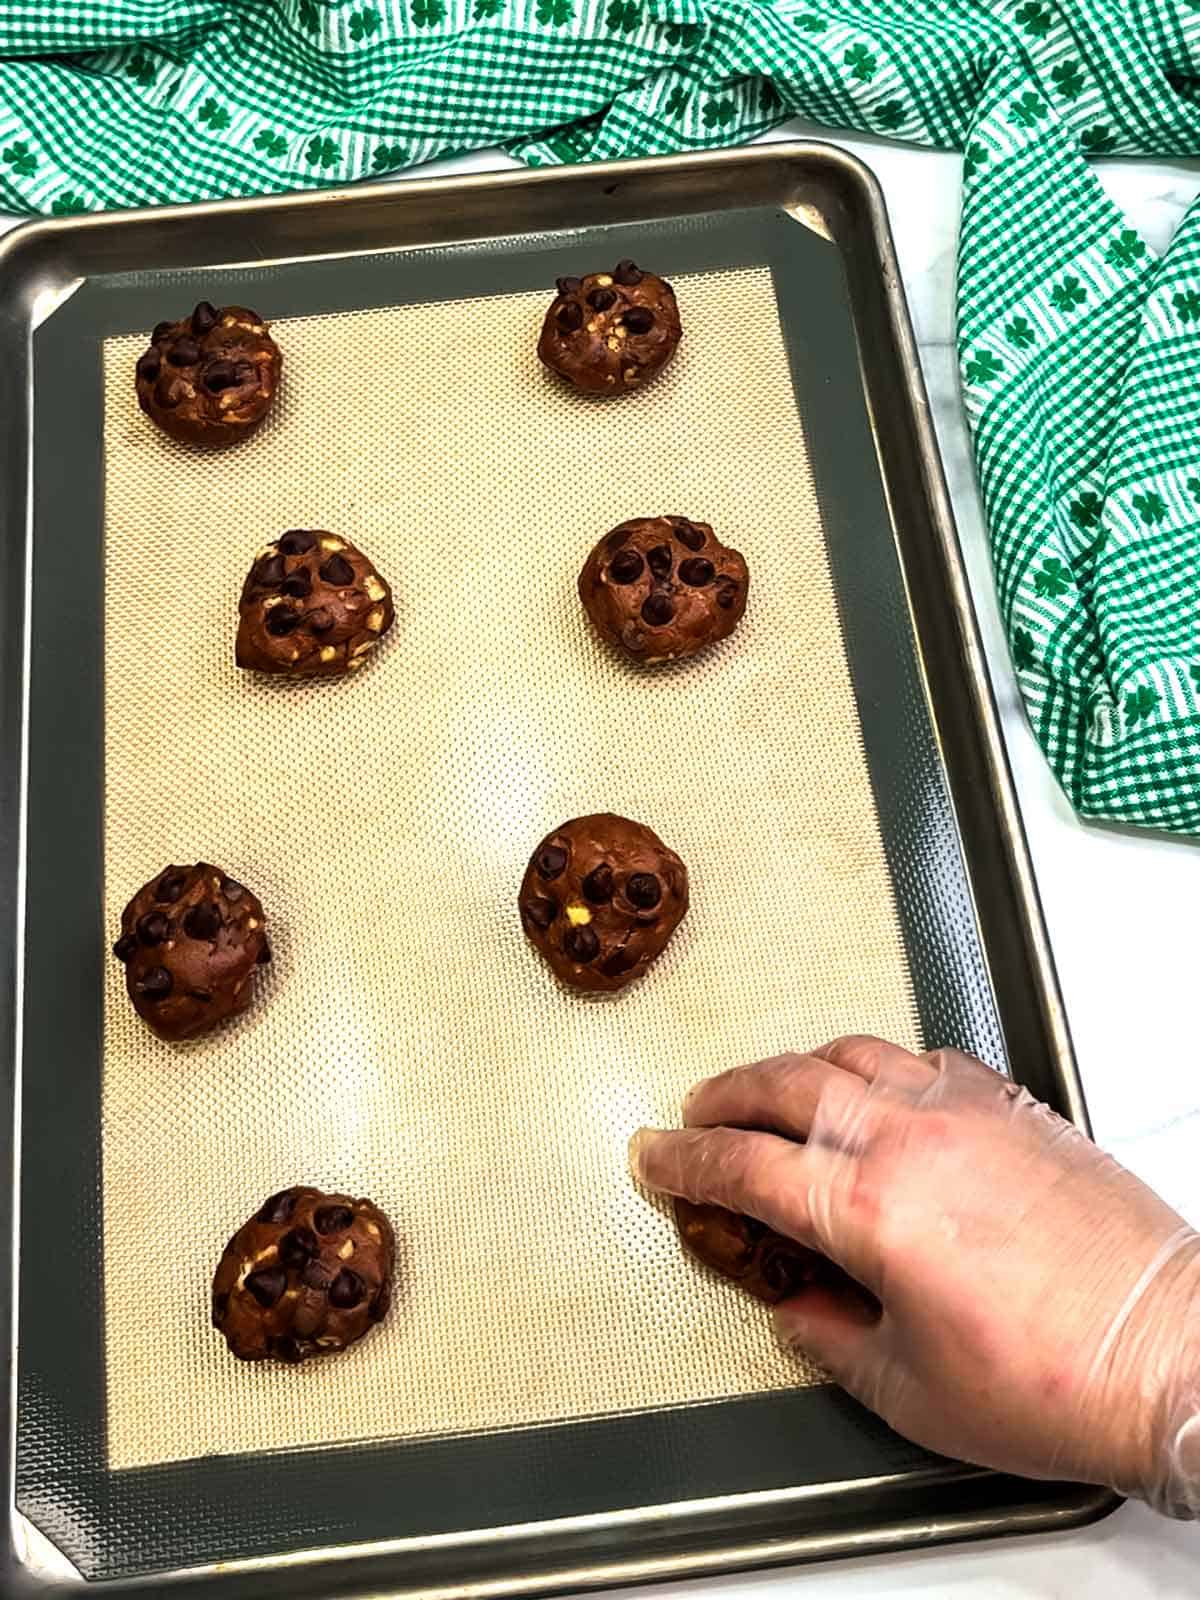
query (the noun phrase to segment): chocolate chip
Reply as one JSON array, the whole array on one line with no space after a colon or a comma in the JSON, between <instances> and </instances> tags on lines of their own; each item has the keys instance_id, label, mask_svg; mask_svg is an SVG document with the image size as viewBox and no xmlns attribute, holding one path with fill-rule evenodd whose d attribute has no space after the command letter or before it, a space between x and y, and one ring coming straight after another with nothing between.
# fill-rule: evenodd
<instances>
[{"instance_id":1,"label":"chocolate chip","mask_svg":"<svg viewBox=\"0 0 1200 1600\"><path fill-rule=\"evenodd\" d=\"M371 1320L377 1322L382 1320L386 1315L391 1303L391 1293L390 1284L384 1283L375 1296L368 1309L368 1313Z\"/></svg>"},{"instance_id":2,"label":"chocolate chip","mask_svg":"<svg viewBox=\"0 0 1200 1600\"><path fill-rule=\"evenodd\" d=\"M812 1276L809 1260L789 1250L776 1249L767 1253L761 1263L762 1275L768 1286L782 1298L796 1293Z\"/></svg>"},{"instance_id":3,"label":"chocolate chip","mask_svg":"<svg viewBox=\"0 0 1200 1600\"><path fill-rule=\"evenodd\" d=\"M254 578L256 583L262 587L277 588L282 584L286 571L283 556L277 553L262 559L255 568Z\"/></svg>"},{"instance_id":4,"label":"chocolate chip","mask_svg":"<svg viewBox=\"0 0 1200 1600\"><path fill-rule=\"evenodd\" d=\"M144 915L137 924L137 937L141 944L152 947L165 942L170 932L170 922L166 915L160 912L152 912Z\"/></svg>"},{"instance_id":5,"label":"chocolate chip","mask_svg":"<svg viewBox=\"0 0 1200 1600\"><path fill-rule=\"evenodd\" d=\"M163 373L156 384L154 398L157 404L166 409L172 409L189 396L187 386L178 378Z\"/></svg>"},{"instance_id":6,"label":"chocolate chip","mask_svg":"<svg viewBox=\"0 0 1200 1600\"><path fill-rule=\"evenodd\" d=\"M605 542L606 548L609 554L613 554L624 546L631 537L631 530L626 528L618 528L607 536Z\"/></svg>"},{"instance_id":7,"label":"chocolate chip","mask_svg":"<svg viewBox=\"0 0 1200 1600\"><path fill-rule=\"evenodd\" d=\"M524 903L522 910L527 920L544 932L556 918L558 907L552 899L542 896L535 896Z\"/></svg>"},{"instance_id":8,"label":"chocolate chip","mask_svg":"<svg viewBox=\"0 0 1200 1600\"><path fill-rule=\"evenodd\" d=\"M336 1276L336 1269L327 1265L318 1258L314 1258L305 1264L301 1274L302 1280L306 1286L319 1290L327 1290Z\"/></svg>"},{"instance_id":9,"label":"chocolate chip","mask_svg":"<svg viewBox=\"0 0 1200 1600\"><path fill-rule=\"evenodd\" d=\"M138 994L150 1000L158 1001L166 998L171 992L173 985L171 974L165 967L158 966L148 970L141 979L136 982L135 987Z\"/></svg>"},{"instance_id":10,"label":"chocolate chip","mask_svg":"<svg viewBox=\"0 0 1200 1600\"><path fill-rule=\"evenodd\" d=\"M202 336L209 332L215 325L218 319L217 310L208 301L201 301L195 308L192 314L191 321L193 332L198 336Z\"/></svg>"},{"instance_id":11,"label":"chocolate chip","mask_svg":"<svg viewBox=\"0 0 1200 1600\"><path fill-rule=\"evenodd\" d=\"M136 936L132 933L122 934L113 947L113 955L122 962L127 962L137 949L138 943Z\"/></svg>"},{"instance_id":12,"label":"chocolate chip","mask_svg":"<svg viewBox=\"0 0 1200 1600\"><path fill-rule=\"evenodd\" d=\"M567 866L568 854L567 849L550 843L539 850L536 860L537 871L544 880L551 881L557 878Z\"/></svg>"},{"instance_id":13,"label":"chocolate chip","mask_svg":"<svg viewBox=\"0 0 1200 1600\"><path fill-rule=\"evenodd\" d=\"M591 291L587 297L589 306L598 311L603 311L612 307L616 302L618 298L614 290L606 287L600 287Z\"/></svg>"},{"instance_id":14,"label":"chocolate chip","mask_svg":"<svg viewBox=\"0 0 1200 1600\"><path fill-rule=\"evenodd\" d=\"M270 944L265 938L256 957L256 964L264 965L269 963L273 960Z\"/></svg>"},{"instance_id":15,"label":"chocolate chip","mask_svg":"<svg viewBox=\"0 0 1200 1600\"><path fill-rule=\"evenodd\" d=\"M213 1295L212 1314L213 1325L219 1327L227 1311L230 1297L227 1291Z\"/></svg>"},{"instance_id":16,"label":"chocolate chip","mask_svg":"<svg viewBox=\"0 0 1200 1600\"><path fill-rule=\"evenodd\" d=\"M636 306L629 309L624 315L624 323L629 332L635 334L644 334L650 330L654 322L654 313L650 308L642 306Z\"/></svg>"},{"instance_id":17,"label":"chocolate chip","mask_svg":"<svg viewBox=\"0 0 1200 1600\"><path fill-rule=\"evenodd\" d=\"M633 969L637 964L637 957L628 951L626 947L621 947L606 957L600 966L600 971L609 976L619 976Z\"/></svg>"},{"instance_id":18,"label":"chocolate chip","mask_svg":"<svg viewBox=\"0 0 1200 1600\"><path fill-rule=\"evenodd\" d=\"M594 930L587 926L570 928L563 941L563 949L570 959L578 963L585 964L594 960L600 949L600 941Z\"/></svg>"},{"instance_id":19,"label":"chocolate chip","mask_svg":"<svg viewBox=\"0 0 1200 1600\"><path fill-rule=\"evenodd\" d=\"M203 375L204 386L211 392L218 393L238 385L241 380L236 366L231 361L219 360L209 364Z\"/></svg>"},{"instance_id":20,"label":"chocolate chip","mask_svg":"<svg viewBox=\"0 0 1200 1600\"><path fill-rule=\"evenodd\" d=\"M351 1226L353 1219L353 1212L348 1206L338 1204L319 1207L314 1214L314 1225L318 1233L324 1235L343 1231Z\"/></svg>"},{"instance_id":21,"label":"chocolate chip","mask_svg":"<svg viewBox=\"0 0 1200 1600\"><path fill-rule=\"evenodd\" d=\"M168 349L166 359L170 364L181 367L194 365L201 359L201 351L199 345L192 339L184 338L179 340Z\"/></svg>"},{"instance_id":22,"label":"chocolate chip","mask_svg":"<svg viewBox=\"0 0 1200 1600\"><path fill-rule=\"evenodd\" d=\"M680 564L679 575L683 582L693 587L702 587L711 583L716 575L716 570L712 562L706 558L696 557L689 557Z\"/></svg>"},{"instance_id":23,"label":"chocolate chip","mask_svg":"<svg viewBox=\"0 0 1200 1600\"><path fill-rule=\"evenodd\" d=\"M737 595L737 585L735 580L724 578L718 587L717 602L722 609L729 609L733 604Z\"/></svg>"},{"instance_id":24,"label":"chocolate chip","mask_svg":"<svg viewBox=\"0 0 1200 1600\"><path fill-rule=\"evenodd\" d=\"M283 535L279 541L279 547L287 555L292 556L301 555L312 549L317 542L314 534L306 530L290 530Z\"/></svg>"},{"instance_id":25,"label":"chocolate chip","mask_svg":"<svg viewBox=\"0 0 1200 1600\"><path fill-rule=\"evenodd\" d=\"M298 626L301 620L301 613L281 605L272 608L266 615L266 631L273 636L278 637L286 636Z\"/></svg>"},{"instance_id":26,"label":"chocolate chip","mask_svg":"<svg viewBox=\"0 0 1200 1600\"><path fill-rule=\"evenodd\" d=\"M660 882L657 876L651 873L635 873L630 876L626 885L626 896L636 908L647 910L652 909L660 903L662 891Z\"/></svg>"},{"instance_id":27,"label":"chocolate chip","mask_svg":"<svg viewBox=\"0 0 1200 1600\"><path fill-rule=\"evenodd\" d=\"M327 583L335 587L346 587L354 582L354 569L350 562L340 554L334 554L327 559L320 568L320 576Z\"/></svg>"},{"instance_id":28,"label":"chocolate chip","mask_svg":"<svg viewBox=\"0 0 1200 1600\"><path fill-rule=\"evenodd\" d=\"M148 382L153 382L158 378L161 368L161 354L156 350L150 349L139 358L136 369L138 378Z\"/></svg>"},{"instance_id":29,"label":"chocolate chip","mask_svg":"<svg viewBox=\"0 0 1200 1600\"><path fill-rule=\"evenodd\" d=\"M364 1297L367 1288L359 1275L349 1269L342 1269L334 1280L329 1291L330 1304L339 1309L349 1309L357 1305Z\"/></svg>"},{"instance_id":30,"label":"chocolate chip","mask_svg":"<svg viewBox=\"0 0 1200 1600\"><path fill-rule=\"evenodd\" d=\"M213 940L222 926L222 919L215 905L210 902L202 902L192 908L187 914L184 920L184 929L190 938L200 940Z\"/></svg>"},{"instance_id":31,"label":"chocolate chip","mask_svg":"<svg viewBox=\"0 0 1200 1600\"><path fill-rule=\"evenodd\" d=\"M675 527L675 536L688 548L693 551L701 550L706 541L706 535L701 529L688 523L683 523Z\"/></svg>"},{"instance_id":32,"label":"chocolate chip","mask_svg":"<svg viewBox=\"0 0 1200 1600\"><path fill-rule=\"evenodd\" d=\"M288 575L281 585L281 589L284 594L297 598L307 598L311 591L312 585L311 575L307 569L301 568Z\"/></svg>"},{"instance_id":33,"label":"chocolate chip","mask_svg":"<svg viewBox=\"0 0 1200 1600\"><path fill-rule=\"evenodd\" d=\"M556 279L556 286L559 296L564 297L578 293L582 287L582 280L578 277L563 276Z\"/></svg>"},{"instance_id":34,"label":"chocolate chip","mask_svg":"<svg viewBox=\"0 0 1200 1600\"><path fill-rule=\"evenodd\" d=\"M303 1225L290 1230L284 1234L279 1243L279 1257L285 1266L293 1268L303 1267L311 1258L319 1253L319 1243L313 1231Z\"/></svg>"},{"instance_id":35,"label":"chocolate chip","mask_svg":"<svg viewBox=\"0 0 1200 1600\"><path fill-rule=\"evenodd\" d=\"M298 1364L303 1360L304 1352L302 1347L298 1340L290 1336L278 1336L271 1340L269 1346L271 1353L279 1359L293 1365Z\"/></svg>"},{"instance_id":36,"label":"chocolate chip","mask_svg":"<svg viewBox=\"0 0 1200 1600\"><path fill-rule=\"evenodd\" d=\"M619 261L612 274L615 282L623 286L635 286L642 281L644 274L631 259L626 258Z\"/></svg>"},{"instance_id":37,"label":"chocolate chip","mask_svg":"<svg viewBox=\"0 0 1200 1600\"><path fill-rule=\"evenodd\" d=\"M669 596L663 593L656 592L648 596L641 607L641 615L645 622L652 626L664 626L670 623L674 616L674 606Z\"/></svg>"},{"instance_id":38,"label":"chocolate chip","mask_svg":"<svg viewBox=\"0 0 1200 1600\"><path fill-rule=\"evenodd\" d=\"M665 578L670 575L673 563L672 551L668 545L663 544L651 548L647 553L646 559L652 573L658 578Z\"/></svg>"},{"instance_id":39,"label":"chocolate chip","mask_svg":"<svg viewBox=\"0 0 1200 1600\"><path fill-rule=\"evenodd\" d=\"M319 634L327 632L334 628L337 619L328 608L321 607L310 613L307 619L308 627L315 633Z\"/></svg>"},{"instance_id":40,"label":"chocolate chip","mask_svg":"<svg viewBox=\"0 0 1200 1600\"><path fill-rule=\"evenodd\" d=\"M225 876L221 881L221 891L231 903L235 903L243 897L246 891L241 883Z\"/></svg>"},{"instance_id":41,"label":"chocolate chip","mask_svg":"<svg viewBox=\"0 0 1200 1600\"><path fill-rule=\"evenodd\" d=\"M159 902L168 903L174 903L183 892L185 886L186 878L184 874L165 874L156 886L155 897Z\"/></svg>"},{"instance_id":42,"label":"chocolate chip","mask_svg":"<svg viewBox=\"0 0 1200 1600\"><path fill-rule=\"evenodd\" d=\"M190 998L202 1004L211 1004L213 997L211 991L197 989L193 989L188 991Z\"/></svg>"},{"instance_id":43,"label":"chocolate chip","mask_svg":"<svg viewBox=\"0 0 1200 1600\"><path fill-rule=\"evenodd\" d=\"M256 1216L257 1221L278 1224L288 1221L293 1211L296 1203L296 1195L291 1191L280 1191L268 1198L263 1204Z\"/></svg>"},{"instance_id":44,"label":"chocolate chip","mask_svg":"<svg viewBox=\"0 0 1200 1600\"><path fill-rule=\"evenodd\" d=\"M556 321L560 332L568 334L578 330L582 326L584 315L582 307L575 301L570 301L558 311Z\"/></svg>"},{"instance_id":45,"label":"chocolate chip","mask_svg":"<svg viewBox=\"0 0 1200 1600\"><path fill-rule=\"evenodd\" d=\"M612 899L614 891L614 878L611 866L606 863L601 863L584 877L582 885L584 895L593 904L605 904Z\"/></svg>"},{"instance_id":46,"label":"chocolate chip","mask_svg":"<svg viewBox=\"0 0 1200 1600\"><path fill-rule=\"evenodd\" d=\"M611 581L621 585L627 585L637 581L642 575L645 565L642 556L635 550L627 550L618 554L610 564L609 573Z\"/></svg>"},{"instance_id":47,"label":"chocolate chip","mask_svg":"<svg viewBox=\"0 0 1200 1600\"><path fill-rule=\"evenodd\" d=\"M162 321L155 326L152 333L152 342L156 343L168 336L174 331L175 324L166 321Z\"/></svg>"}]
</instances>

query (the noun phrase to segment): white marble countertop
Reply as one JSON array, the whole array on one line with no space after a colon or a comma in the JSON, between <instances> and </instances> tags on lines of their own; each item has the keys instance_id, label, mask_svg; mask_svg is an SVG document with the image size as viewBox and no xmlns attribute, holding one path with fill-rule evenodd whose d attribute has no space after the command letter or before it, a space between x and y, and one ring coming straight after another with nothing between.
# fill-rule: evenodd
<instances>
[{"instance_id":1,"label":"white marble countertop","mask_svg":"<svg viewBox=\"0 0 1200 1600\"><path fill-rule=\"evenodd\" d=\"M1025 723L999 620L970 449L959 402L953 342L954 262L961 185L959 156L902 147L866 137L837 136L834 141L858 155L875 171L884 189L959 528L1096 1138L1200 1226L1200 981L1196 973L1200 944L1188 886L1200 884L1200 856L1192 843L1083 827L1070 812ZM1194 1600L1200 1589L1200 1528L1170 1523L1128 1504L1099 1524L1079 1532L664 1585L635 1593L658 1600L775 1600L799 1591L812 1600L909 1600L918 1595L970 1600L1064 1600L1068 1596L1120 1596L1122 1600ZM1200 188L1200 160L1183 163L1112 161L1098 164L1105 186L1153 248L1162 249ZM486 152L437 166L439 172L508 165L506 158ZM832 137L827 130L796 123L774 136ZM0 232L16 220L0 217Z\"/></svg>"}]
</instances>

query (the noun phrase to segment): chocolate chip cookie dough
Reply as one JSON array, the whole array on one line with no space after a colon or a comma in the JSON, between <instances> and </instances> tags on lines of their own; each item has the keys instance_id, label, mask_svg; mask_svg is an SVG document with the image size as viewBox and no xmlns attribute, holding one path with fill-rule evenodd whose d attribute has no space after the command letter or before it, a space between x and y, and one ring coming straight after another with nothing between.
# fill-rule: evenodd
<instances>
[{"instance_id":1,"label":"chocolate chip cookie dough","mask_svg":"<svg viewBox=\"0 0 1200 1600\"><path fill-rule=\"evenodd\" d=\"M168 867L140 889L122 913L121 933L112 950L125 967L126 987L138 1015L163 1039L174 1042L195 1038L248 1007L252 999L254 969L272 960L262 905L249 889L209 863Z\"/></svg>"},{"instance_id":2,"label":"chocolate chip cookie dough","mask_svg":"<svg viewBox=\"0 0 1200 1600\"><path fill-rule=\"evenodd\" d=\"M674 1203L676 1222L684 1248L706 1266L735 1282L741 1289L771 1305L800 1292L808 1283L830 1281L840 1273L826 1258L772 1231L759 1221L712 1205L698 1205L678 1197Z\"/></svg>"},{"instance_id":3,"label":"chocolate chip cookie dough","mask_svg":"<svg viewBox=\"0 0 1200 1600\"><path fill-rule=\"evenodd\" d=\"M582 277L564 277L557 279L557 295L546 315L538 345L541 362L581 391L604 396L627 393L644 385L669 363L683 335L678 308L671 285L626 258L609 272L592 273Z\"/></svg>"},{"instance_id":4,"label":"chocolate chip cookie dough","mask_svg":"<svg viewBox=\"0 0 1200 1600\"><path fill-rule=\"evenodd\" d=\"M681 859L646 826L611 813L574 818L546 837L533 853L519 893L519 909L526 933L561 981L582 991L616 991L644 972L663 951L688 909L688 873Z\"/></svg>"},{"instance_id":5,"label":"chocolate chip cookie dough","mask_svg":"<svg viewBox=\"0 0 1200 1600\"><path fill-rule=\"evenodd\" d=\"M219 309L202 300L188 317L176 322L160 322L153 331L151 345L136 362L136 391L140 408L171 436L184 441L212 447L228 446L251 434L264 420L280 382L282 353L257 313L236 305Z\"/></svg>"},{"instance_id":6,"label":"chocolate chip cookie dough","mask_svg":"<svg viewBox=\"0 0 1200 1600\"><path fill-rule=\"evenodd\" d=\"M652 663L687 656L732 634L745 611L749 581L748 566L740 553L721 544L708 524L677 517L630 519L602 538L592 550L578 580L579 593L588 616L602 637L636 659Z\"/></svg>"},{"instance_id":7,"label":"chocolate chip cookie dough","mask_svg":"<svg viewBox=\"0 0 1200 1600\"><path fill-rule=\"evenodd\" d=\"M236 1358L246 1361L275 1358L295 1365L311 1356L345 1350L385 1317L391 1300L394 1263L394 1235L389 1221L372 1202L298 1185L275 1194L230 1238L215 1272L212 1289L212 1321Z\"/></svg>"},{"instance_id":8,"label":"chocolate chip cookie dough","mask_svg":"<svg viewBox=\"0 0 1200 1600\"><path fill-rule=\"evenodd\" d=\"M341 537L324 531L292 530L259 552L243 586L236 646L236 665L261 672L299 676L332 676L358 670L395 620L390 587L363 553Z\"/></svg>"}]
</instances>

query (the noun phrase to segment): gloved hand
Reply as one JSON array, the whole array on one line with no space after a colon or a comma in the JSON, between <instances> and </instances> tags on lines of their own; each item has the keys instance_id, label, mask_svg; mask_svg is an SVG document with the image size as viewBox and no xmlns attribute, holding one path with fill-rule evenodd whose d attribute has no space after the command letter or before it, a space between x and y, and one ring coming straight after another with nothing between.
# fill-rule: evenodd
<instances>
[{"instance_id":1,"label":"gloved hand","mask_svg":"<svg viewBox=\"0 0 1200 1600\"><path fill-rule=\"evenodd\" d=\"M1027 1092L972 1058L947 1050L919 1056L873 1038L847 1038L806 1055L788 1055L722 1074L694 1088L684 1102L684 1131L637 1133L630 1150L635 1173L651 1189L745 1213L831 1258L868 1293L814 1286L774 1310L779 1336L819 1361L841 1385L908 1438L938 1452L1020 1475L1106 1484L1180 1517L1200 1513L1200 1237L1147 1187Z\"/></svg>"}]
</instances>

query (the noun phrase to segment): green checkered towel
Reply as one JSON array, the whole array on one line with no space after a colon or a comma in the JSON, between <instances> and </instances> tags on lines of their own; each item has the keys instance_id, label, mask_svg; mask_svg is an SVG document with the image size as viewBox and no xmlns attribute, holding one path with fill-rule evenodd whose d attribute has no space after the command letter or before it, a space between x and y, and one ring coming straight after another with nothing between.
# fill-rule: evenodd
<instances>
[{"instance_id":1,"label":"green checkered towel","mask_svg":"<svg viewBox=\"0 0 1200 1600\"><path fill-rule=\"evenodd\" d=\"M1086 159L1102 153L1173 155L1200 153L1200 0L0 0L0 203L54 214L344 183L463 149L501 143L529 163L594 160L740 142L791 115L964 151L966 179L959 266L958 343L1001 604L1032 725L1064 789L1082 816L1188 831L1200 829L1200 213L1194 210L1160 261L1103 192Z\"/></svg>"}]
</instances>

